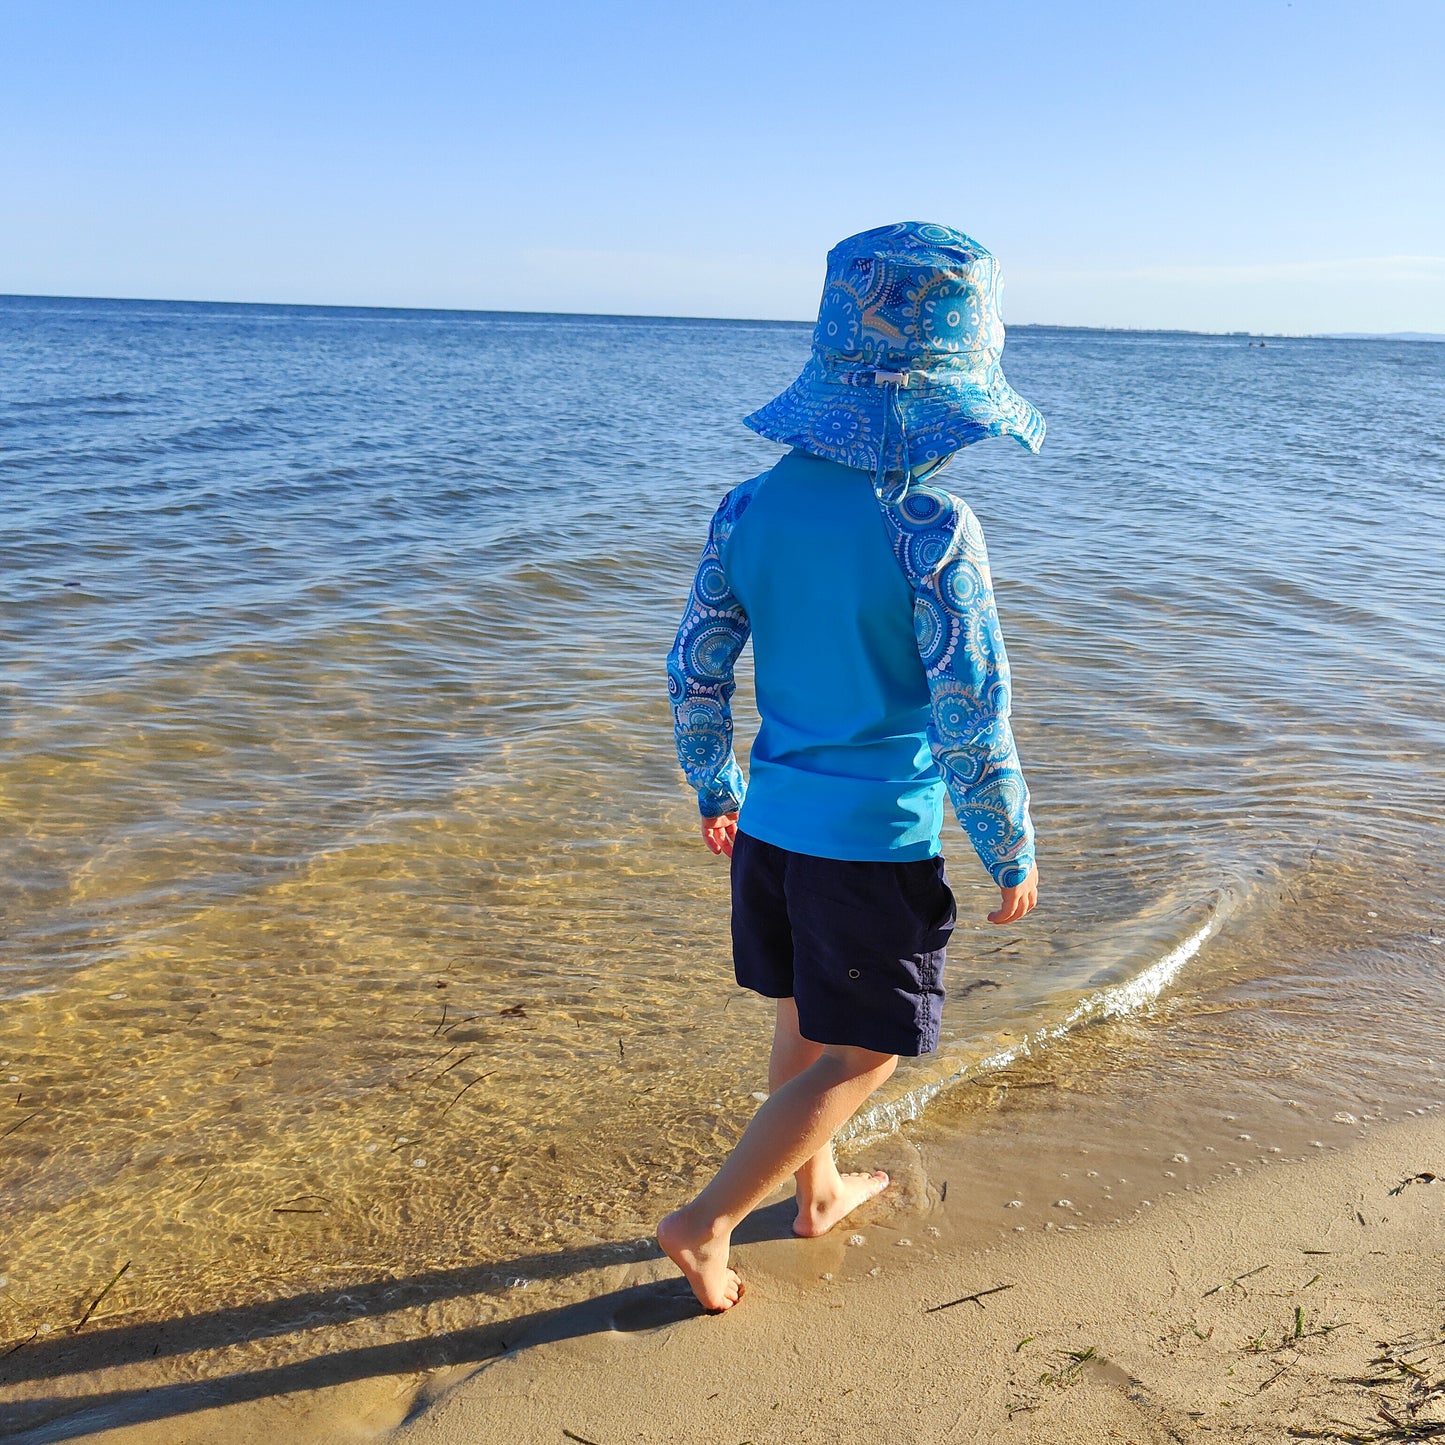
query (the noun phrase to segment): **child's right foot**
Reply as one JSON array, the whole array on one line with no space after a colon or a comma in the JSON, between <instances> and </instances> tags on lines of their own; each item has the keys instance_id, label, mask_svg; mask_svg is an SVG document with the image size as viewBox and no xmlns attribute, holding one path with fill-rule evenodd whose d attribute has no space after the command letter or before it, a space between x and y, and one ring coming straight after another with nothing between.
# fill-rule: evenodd
<instances>
[{"instance_id":1,"label":"child's right foot","mask_svg":"<svg viewBox=\"0 0 1445 1445\"><path fill-rule=\"evenodd\" d=\"M714 1313L727 1310L737 1303L743 1292L742 1280L728 1265L730 1236L706 1235L699 1239L688 1232L682 1210L665 1216L658 1226L657 1240L663 1250L682 1272L704 1309Z\"/></svg>"},{"instance_id":2,"label":"child's right foot","mask_svg":"<svg viewBox=\"0 0 1445 1445\"><path fill-rule=\"evenodd\" d=\"M800 1204L793 1231L798 1237L810 1238L825 1234L861 1204L876 1196L888 1187L890 1180L885 1170L876 1170L869 1173L852 1173L839 1175L837 1187L829 1191L826 1197L816 1197Z\"/></svg>"}]
</instances>

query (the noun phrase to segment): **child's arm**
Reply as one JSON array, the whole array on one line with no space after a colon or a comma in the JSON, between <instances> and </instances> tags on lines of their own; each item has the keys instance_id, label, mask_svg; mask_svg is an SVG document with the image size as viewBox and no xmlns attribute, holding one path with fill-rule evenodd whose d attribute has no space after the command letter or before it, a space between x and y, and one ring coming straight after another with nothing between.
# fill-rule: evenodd
<instances>
[{"instance_id":1,"label":"child's arm","mask_svg":"<svg viewBox=\"0 0 1445 1445\"><path fill-rule=\"evenodd\" d=\"M915 620L919 649L931 693L930 747L948 787L959 821L982 861L1002 891L1002 907L989 918L996 923L1009 922L1029 911L1037 897L1033 826L1029 814L1029 797L1009 721L1011 694L1009 667L996 609L983 532L970 509L958 499L931 489L920 489L890 514L897 553L915 588Z\"/></svg>"},{"instance_id":2,"label":"child's arm","mask_svg":"<svg viewBox=\"0 0 1445 1445\"><path fill-rule=\"evenodd\" d=\"M750 621L727 581L719 551L736 516L732 493L715 514L679 630L667 664L677 752L686 780L697 791L704 838L712 852L731 854L731 842L746 786L734 755L730 700L734 690L733 666L750 634Z\"/></svg>"}]
</instances>

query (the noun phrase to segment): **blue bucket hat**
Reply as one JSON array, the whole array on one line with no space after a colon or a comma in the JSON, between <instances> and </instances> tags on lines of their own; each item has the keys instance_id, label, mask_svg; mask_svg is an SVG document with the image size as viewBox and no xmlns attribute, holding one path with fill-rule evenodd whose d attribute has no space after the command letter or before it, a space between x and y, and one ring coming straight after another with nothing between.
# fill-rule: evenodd
<instances>
[{"instance_id":1,"label":"blue bucket hat","mask_svg":"<svg viewBox=\"0 0 1445 1445\"><path fill-rule=\"evenodd\" d=\"M775 399L743 420L765 437L871 473L880 499L895 502L906 492L912 470L987 437L1010 435L1036 453L1045 435L1044 418L1006 383L1000 364L1005 335L998 309L1000 274L995 256L963 233L941 225L907 222L866 231L840 242L828 255L825 284L810 358L797 380Z\"/></svg>"}]
</instances>

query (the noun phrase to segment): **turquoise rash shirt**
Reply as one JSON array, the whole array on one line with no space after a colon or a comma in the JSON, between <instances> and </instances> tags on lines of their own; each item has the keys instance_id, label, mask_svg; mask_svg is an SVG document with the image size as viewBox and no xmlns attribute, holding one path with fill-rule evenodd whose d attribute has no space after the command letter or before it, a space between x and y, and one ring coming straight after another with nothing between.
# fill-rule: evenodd
<instances>
[{"instance_id":1,"label":"turquoise rash shirt","mask_svg":"<svg viewBox=\"0 0 1445 1445\"><path fill-rule=\"evenodd\" d=\"M910 861L939 854L945 788L981 861L1001 888L1022 884L1035 862L1028 794L1009 723L1010 677L981 528L968 506L944 490L916 482L894 505L880 504L867 473L798 451L728 493L716 511L667 668L678 756L705 818L740 810L739 827L749 835L796 852L843 860ZM733 751L733 664L752 637L757 701L761 721L745 783Z\"/></svg>"}]
</instances>

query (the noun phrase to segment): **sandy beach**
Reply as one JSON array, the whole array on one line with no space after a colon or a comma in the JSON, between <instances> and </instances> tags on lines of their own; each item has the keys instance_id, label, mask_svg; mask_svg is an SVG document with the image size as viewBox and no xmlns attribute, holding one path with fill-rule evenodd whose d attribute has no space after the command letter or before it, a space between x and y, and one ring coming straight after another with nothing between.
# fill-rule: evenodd
<instances>
[{"instance_id":1,"label":"sandy beach","mask_svg":"<svg viewBox=\"0 0 1445 1445\"><path fill-rule=\"evenodd\" d=\"M120 1445L384 1440L442 1445L473 1441L734 1444L832 1440L840 1431L901 1441L1169 1442L1204 1434L1237 1441L1425 1439L1445 1431L1445 1133L1436 1061L1417 1058L1389 1100L1340 1110L1335 1081L1304 1078L1297 1046L1265 1010L1230 1006L1248 991L1226 983L1155 1016L1091 1028L1024 1072L953 1098L931 1120L856 1151L857 1162L889 1168L894 1186L826 1239L794 1241L786 1198L766 1206L747 1224L735 1255L749 1294L727 1317L701 1317L675 1272L642 1240L603 1256L526 1261L533 1280L509 1293L473 1274L418 1294L359 1283L251 1309L222 1309L156 1325L98 1313L84 1333L31 1341L0 1364L7 1437L27 1442L81 1439Z\"/></svg>"},{"instance_id":2,"label":"sandy beach","mask_svg":"<svg viewBox=\"0 0 1445 1445\"><path fill-rule=\"evenodd\" d=\"M400 1440L450 1445L477 1440L635 1442L822 1441L848 1435L912 1441L1176 1441L1204 1432L1230 1440L1405 1440L1445 1434L1444 1187L1428 1178L1445 1164L1445 1120L1388 1130L1335 1156L1278 1166L1197 1195L1179 1196L1122 1227L1086 1234L1054 1232L965 1260L946 1257L821 1289L791 1284L767 1267L774 1244L741 1251L753 1295L735 1315L639 1329L623 1303L655 1269L618 1271L615 1296L538 1326L398 1434Z\"/></svg>"}]
</instances>

